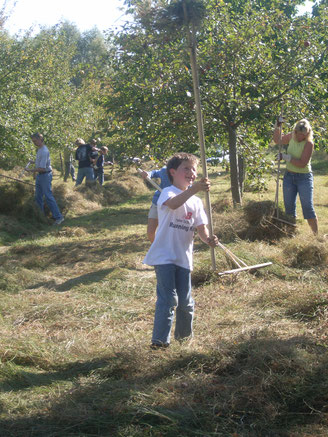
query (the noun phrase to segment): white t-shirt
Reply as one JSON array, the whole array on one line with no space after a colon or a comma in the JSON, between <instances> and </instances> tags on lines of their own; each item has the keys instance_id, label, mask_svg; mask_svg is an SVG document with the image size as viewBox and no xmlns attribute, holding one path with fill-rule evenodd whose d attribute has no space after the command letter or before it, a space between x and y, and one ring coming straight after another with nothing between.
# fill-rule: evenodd
<instances>
[{"instance_id":1,"label":"white t-shirt","mask_svg":"<svg viewBox=\"0 0 328 437\"><path fill-rule=\"evenodd\" d=\"M192 258L194 229L200 225L207 224L208 220L201 199L195 196L190 197L184 204L177 209L173 210L163 204L170 198L174 197L183 191L172 185L163 189L157 203L159 224L154 241L144 259L143 264L151 265L174 264L187 269L192 270Z\"/></svg>"}]
</instances>

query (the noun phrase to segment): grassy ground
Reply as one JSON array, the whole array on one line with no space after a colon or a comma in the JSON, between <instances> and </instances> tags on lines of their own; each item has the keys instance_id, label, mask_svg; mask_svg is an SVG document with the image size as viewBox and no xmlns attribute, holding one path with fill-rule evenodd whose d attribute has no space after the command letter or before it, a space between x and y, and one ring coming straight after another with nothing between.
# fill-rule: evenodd
<instances>
[{"instance_id":1,"label":"grassy ground","mask_svg":"<svg viewBox=\"0 0 328 437\"><path fill-rule=\"evenodd\" d=\"M320 236L314 239L303 219L298 219L298 234L293 238L282 238L275 241L250 241L240 239L234 230L241 226L243 211L231 209L228 175L217 168L211 168L212 202L219 206L213 216L215 229L229 249L249 264L272 261L273 265L256 273L219 277L211 272L209 251L196 239L195 250L194 295L196 306L193 340L182 344L173 341L169 349L154 351L149 350L155 300L155 278L152 268L141 264L148 247L145 235L146 218L152 193L142 191L127 202L104 207L94 202L78 209L69 208L63 227L57 228L8 215L0 215L0 361L0 436L22 437L43 436L118 436L122 437L161 436L266 436L311 437L328 435L328 294L327 241L322 235L328 233L327 201L328 197L327 168L319 161L315 179L315 203L320 222ZM263 201L274 198L275 183L273 177L265 194L245 193L245 200ZM219 248L216 252L219 272L231 267ZM66 193L73 194L69 184Z\"/></svg>"}]
</instances>

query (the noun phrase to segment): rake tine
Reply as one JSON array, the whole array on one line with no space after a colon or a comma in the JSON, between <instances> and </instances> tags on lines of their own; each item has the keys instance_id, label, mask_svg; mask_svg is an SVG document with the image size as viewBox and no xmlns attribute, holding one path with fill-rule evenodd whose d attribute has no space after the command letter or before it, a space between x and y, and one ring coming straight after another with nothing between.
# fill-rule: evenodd
<instances>
[{"instance_id":1,"label":"rake tine","mask_svg":"<svg viewBox=\"0 0 328 437\"><path fill-rule=\"evenodd\" d=\"M239 268L243 267L241 266L247 267L247 264L230 251L227 247L225 247L222 243L218 242L218 246L222 248L225 253L232 259Z\"/></svg>"},{"instance_id":2,"label":"rake tine","mask_svg":"<svg viewBox=\"0 0 328 437\"><path fill-rule=\"evenodd\" d=\"M287 221L279 218L280 217L274 216L270 217L275 220L277 220L283 223L287 224L291 226L297 227L297 225L293 223Z\"/></svg>"},{"instance_id":3,"label":"rake tine","mask_svg":"<svg viewBox=\"0 0 328 437\"><path fill-rule=\"evenodd\" d=\"M255 270L266 267L273 264L271 263L273 262L269 262L267 263L259 264L251 266L243 267L236 269L225 271L217 274L220 276L231 274L235 274L241 272L252 270Z\"/></svg>"}]
</instances>

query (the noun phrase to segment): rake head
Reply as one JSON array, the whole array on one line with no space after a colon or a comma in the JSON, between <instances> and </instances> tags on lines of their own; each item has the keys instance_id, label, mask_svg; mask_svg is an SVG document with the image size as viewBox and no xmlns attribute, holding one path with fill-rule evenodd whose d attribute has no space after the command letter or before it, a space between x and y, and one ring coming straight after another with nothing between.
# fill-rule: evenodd
<instances>
[{"instance_id":1,"label":"rake head","mask_svg":"<svg viewBox=\"0 0 328 437\"><path fill-rule=\"evenodd\" d=\"M272 262L266 262L268 263L264 263L250 266L242 267L235 269L230 270L218 273L219 277L220 276L231 274L235 274L241 272L252 271L272 265Z\"/></svg>"}]
</instances>

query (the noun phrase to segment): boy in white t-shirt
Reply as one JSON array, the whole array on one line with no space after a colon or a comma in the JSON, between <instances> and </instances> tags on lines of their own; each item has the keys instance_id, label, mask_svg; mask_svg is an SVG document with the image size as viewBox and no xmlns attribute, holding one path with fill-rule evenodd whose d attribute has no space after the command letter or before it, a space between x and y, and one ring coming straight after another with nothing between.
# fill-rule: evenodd
<instances>
[{"instance_id":1,"label":"boy in white t-shirt","mask_svg":"<svg viewBox=\"0 0 328 437\"><path fill-rule=\"evenodd\" d=\"M194 302L191 295L191 281L192 259L194 230L197 229L200 238L207 244L213 247L217 245L217 236L210 238L207 226L208 220L201 199L193 195L200 191L208 191L210 187L209 179L202 179L196 182L198 160L194 155L186 153L177 153L167 162L167 171L172 185L163 189L157 203L159 224L155 239L144 259L144 263L155 267L157 282L157 296L152 343L152 348L167 347L170 342L170 336L174 315L174 311L176 306L176 324L174 336L177 340L192 336L192 327L194 308Z\"/></svg>"}]
</instances>

